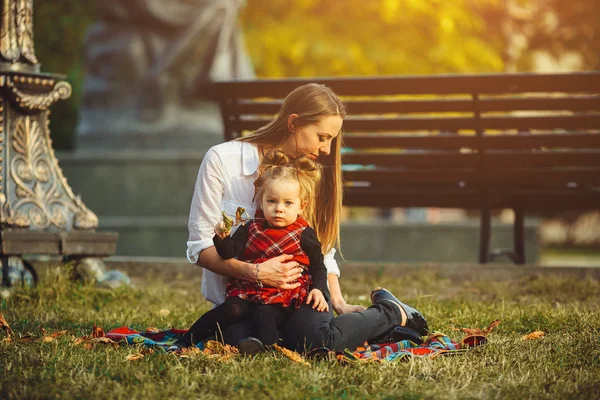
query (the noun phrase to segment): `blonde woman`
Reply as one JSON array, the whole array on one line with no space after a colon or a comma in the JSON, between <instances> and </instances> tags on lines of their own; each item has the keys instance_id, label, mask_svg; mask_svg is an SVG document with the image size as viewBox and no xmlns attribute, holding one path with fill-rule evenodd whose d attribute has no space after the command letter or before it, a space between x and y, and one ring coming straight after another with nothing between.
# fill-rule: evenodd
<instances>
[{"instance_id":1,"label":"blonde woman","mask_svg":"<svg viewBox=\"0 0 600 400\"><path fill-rule=\"evenodd\" d=\"M319 162L323 167L322 178L317 191L316 208L312 226L322 246L330 295L328 312L319 312L307 304L302 305L285 323L281 330L284 346L296 350L324 347L334 350L353 348L368 340L384 335L397 326L410 328L422 335L427 334L427 322L417 310L401 302L385 289L376 290L372 294L373 305L368 308L347 303L342 296L339 283L340 270L334 258L335 247L339 245L339 225L342 201L341 156L340 150L343 119L346 115L345 107L337 95L328 87L320 84L306 84L292 91L285 99L279 113L273 121L245 137L214 146L206 154L200 167L192 198L188 228L187 256L190 261L204 268L201 289L205 298L217 306L225 302L225 289L229 278L239 279L281 289L293 289L299 286L297 279L301 277L303 269L290 255L281 255L257 264L232 259L222 260L213 244L214 227L221 219L222 211L234 216L238 207L244 207L251 217L259 207L253 193L259 165L266 154L278 150L292 157L305 156ZM252 336L251 323L237 323L224 332L225 340L233 345L246 336ZM334 318L333 309L339 315Z\"/></svg>"}]
</instances>

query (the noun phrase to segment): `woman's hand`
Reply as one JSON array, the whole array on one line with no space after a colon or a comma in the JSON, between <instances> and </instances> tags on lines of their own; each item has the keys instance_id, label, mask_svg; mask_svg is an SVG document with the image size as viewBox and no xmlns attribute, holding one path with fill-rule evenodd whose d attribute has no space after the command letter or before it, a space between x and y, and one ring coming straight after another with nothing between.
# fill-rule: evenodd
<instances>
[{"instance_id":1,"label":"woman's hand","mask_svg":"<svg viewBox=\"0 0 600 400\"><path fill-rule=\"evenodd\" d=\"M339 315L348 313L364 311L365 307L359 305L355 305L347 304L344 298L343 298L339 283L338 276L334 274L330 273L327 278L331 297L332 305L335 312Z\"/></svg>"},{"instance_id":2,"label":"woman's hand","mask_svg":"<svg viewBox=\"0 0 600 400\"><path fill-rule=\"evenodd\" d=\"M259 275L258 277L263 285L286 290L293 289L301 285L296 281L301 275L303 270L296 261L290 261L294 257L291 255L280 255L259 264Z\"/></svg>"},{"instance_id":3,"label":"woman's hand","mask_svg":"<svg viewBox=\"0 0 600 400\"><path fill-rule=\"evenodd\" d=\"M345 300L341 299L343 300L333 304L333 307L335 311L338 315L349 313L364 311L366 308L360 305L357 305L347 304Z\"/></svg>"},{"instance_id":4,"label":"woman's hand","mask_svg":"<svg viewBox=\"0 0 600 400\"><path fill-rule=\"evenodd\" d=\"M326 312L330 311L326 300L322 292L318 289L314 289L309 292L307 297L306 304L313 302L312 308L320 312L326 311Z\"/></svg>"}]
</instances>

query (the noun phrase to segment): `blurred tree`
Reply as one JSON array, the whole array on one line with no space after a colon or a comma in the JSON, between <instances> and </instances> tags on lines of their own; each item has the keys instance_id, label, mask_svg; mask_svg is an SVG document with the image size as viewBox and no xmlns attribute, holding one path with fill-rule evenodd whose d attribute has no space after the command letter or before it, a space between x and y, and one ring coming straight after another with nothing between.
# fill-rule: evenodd
<instances>
[{"instance_id":1,"label":"blurred tree","mask_svg":"<svg viewBox=\"0 0 600 400\"><path fill-rule=\"evenodd\" d=\"M532 58L532 51L541 51L548 52L557 59L568 52L577 53L581 58L581 69L589 70L594 69L600 69L600 0L527 0L526 7L530 10L531 18L526 18L518 22L519 28L527 37L529 52L526 53L521 61L522 68L531 68Z\"/></svg>"},{"instance_id":2,"label":"blurred tree","mask_svg":"<svg viewBox=\"0 0 600 400\"><path fill-rule=\"evenodd\" d=\"M438 0L425 1L415 0L352 0L323 2L314 0L253 0L248 2L242 18L248 48L258 75L262 77L352 75L458 73L491 72L501 72L503 68L502 52L505 39L501 30L493 34L487 28L487 21L475 12L479 8L491 7L495 10L503 6L501 0L456 0L451 2Z\"/></svg>"},{"instance_id":3,"label":"blurred tree","mask_svg":"<svg viewBox=\"0 0 600 400\"><path fill-rule=\"evenodd\" d=\"M343 0L326 2L314 0L249 0L242 17L246 43L259 77L319 76L498 72L505 71L508 62L514 63L517 70L532 70L532 50L547 51L557 56L571 50L582 55L584 69L600 69L600 41L598 37L600 18L600 0L456 0L452 1L430 0ZM87 27L95 20L95 1L54 0L35 3L34 27L37 55L43 71L66 74L74 90L71 98L52 107L51 126L55 148L71 148L80 100L83 74L82 65L82 47ZM506 53L512 34L516 32L526 37L526 43L514 60ZM523 12L515 14L507 11L508 3L512 3ZM510 33L505 29L508 21L513 23Z\"/></svg>"},{"instance_id":4,"label":"blurred tree","mask_svg":"<svg viewBox=\"0 0 600 400\"><path fill-rule=\"evenodd\" d=\"M34 35L36 56L42 65L41 70L45 72L63 74L67 75L67 80L73 87L73 94L68 100L59 102L51 108L50 126L54 147L60 149L68 149L72 148L74 133L77 122L77 113L81 98L81 92L83 80L83 43L87 27L95 20L95 3L91 1L71 0L53 0L51 1L35 1L34 6Z\"/></svg>"},{"instance_id":5,"label":"blurred tree","mask_svg":"<svg viewBox=\"0 0 600 400\"><path fill-rule=\"evenodd\" d=\"M578 70L587 70L600 69L600 0L502 0L502 4L496 7L483 6L479 5L477 13L485 18L488 32L493 35L500 31L504 32L507 43L504 56L505 62L514 66L508 70L532 71L538 69L536 56L540 53L552 56L558 65L564 55L577 55L580 59L580 65L571 67Z\"/></svg>"}]
</instances>

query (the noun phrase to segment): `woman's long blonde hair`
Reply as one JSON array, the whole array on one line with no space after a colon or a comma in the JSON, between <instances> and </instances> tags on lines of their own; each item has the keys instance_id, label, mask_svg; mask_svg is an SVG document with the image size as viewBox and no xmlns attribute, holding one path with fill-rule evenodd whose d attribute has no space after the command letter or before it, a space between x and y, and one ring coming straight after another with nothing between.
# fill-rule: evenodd
<instances>
[{"instance_id":1,"label":"woman's long blonde hair","mask_svg":"<svg viewBox=\"0 0 600 400\"><path fill-rule=\"evenodd\" d=\"M298 117L295 121L296 128L320 122L324 117L333 116L338 116L344 119L346 115L346 108L337 95L327 86L315 83L311 83L298 87L286 96L277 117L269 123L246 136L236 140L248 142L270 149L280 149L292 133L288 127L288 119L290 115L297 113ZM311 225L316 232L318 237L322 244L323 253L327 253L334 247L340 248L340 237L339 230L342 202L341 147L342 131L332 141L330 154L319 158L323 168L322 178L317 193L316 202L317 206L314 215L314 221Z\"/></svg>"},{"instance_id":2,"label":"woman's long blonde hair","mask_svg":"<svg viewBox=\"0 0 600 400\"><path fill-rule=\"evenodd\" d=\"M299 186L299 195L301 202L306 203L302 216L314 230L316 204L316 200L322 175L322 168L320 164L307 157L300 157L292 159L282 151L274 151L267 154L263 159L258 171L258 179L254 182L255 190L255 197L262 201L262 197L267 185L278 182L282 180L289 180L298 182Z\"/></svg>"}]
</instances>

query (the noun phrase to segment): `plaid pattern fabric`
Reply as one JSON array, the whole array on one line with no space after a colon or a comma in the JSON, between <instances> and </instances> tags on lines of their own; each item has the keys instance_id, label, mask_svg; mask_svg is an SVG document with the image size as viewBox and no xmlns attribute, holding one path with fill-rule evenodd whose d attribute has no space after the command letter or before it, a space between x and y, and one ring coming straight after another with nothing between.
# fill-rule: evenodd
<instances>
[{"instance_id":1,"label":"plaid pattern fabric","mask_svg":"<svg viewBox=\"0 0 600 400\"><path fill-rule=\"evenodd\" d=\"M304 219L299 217L294 223L284 228L270 228L261 211L258 210L254 219L248 223L248 240L241 259L251 263L261 263L269 259L282 254L294 255L293 260L306 267L310 262L300 245L301 236L308 224ZM289 290L283 290L267 287L259 288L255 283L237 279L230 279L226 288L227 297L238 297L253 302L263 304L280 304L285 307L292 307L299 308L308 295L312 279L305 267L305 272L296 282L300 283L299 287Z\"/></svg>"},{"instance_id":2,"label":"plaid pattern fabric","mask_svg":"<svg viewBox=\"0 0 600 400\"><path fill-rule=\"evenodd\" d=\"M294 260L303 265L309 265L308 258L301 248L300 241L303 231L308 225L307 221L300 217L293 223L287 227L283 228L270 228L267 221L261 212L257 211L255 218L248 225L248 239L245 250L242 257L244 261L259 263L282 254L290 254L294 256Z\"/></svg>"}]
</instances>

